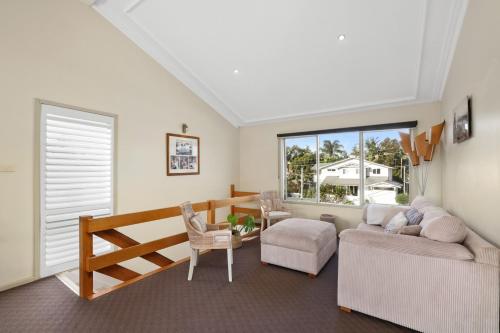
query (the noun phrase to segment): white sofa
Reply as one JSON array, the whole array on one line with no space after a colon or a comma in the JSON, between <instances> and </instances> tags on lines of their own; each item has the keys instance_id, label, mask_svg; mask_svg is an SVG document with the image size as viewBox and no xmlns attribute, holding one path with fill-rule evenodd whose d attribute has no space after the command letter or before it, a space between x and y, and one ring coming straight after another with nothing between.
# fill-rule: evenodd
<instances>
[{"instance_id":1,"label":"white sofa","mask_svg":"<svg viewBox=\"0 0 500 333\"><path fill-rule=\"evenodd\" d=\"M461 243L447 243L431 240L424 237L385 233L381 226L366 224L368 209L365 208L364 221L355 229L344 230L340 233L339 256L338 301L339 306L361 312L423 332L499 332L500 264L500 251L467 227L465 240ZM424 209L424 220L436 217L440 209ZM396 208L387 206L387 213L391 214L408 209L404 207Z\"/></svg>"}]
</instances>

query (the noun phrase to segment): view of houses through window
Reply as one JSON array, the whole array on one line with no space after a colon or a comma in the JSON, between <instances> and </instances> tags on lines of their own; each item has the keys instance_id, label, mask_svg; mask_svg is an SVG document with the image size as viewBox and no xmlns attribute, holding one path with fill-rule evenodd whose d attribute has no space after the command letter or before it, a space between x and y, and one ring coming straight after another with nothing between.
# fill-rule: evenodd
<instances>
[{"instance_id":1,"label":"view of houses through window","mask_svg":"<svg viewBox=\"0 0 500 333\"><path fill-rule=\"evenodd\" d=\"M284 176L284 196L286 200L295 201L307 201L345 205L359 205L363 202L389 204L407 204L409 189L409 162L402 150L399 139L399 132L409 133L409 129L333 133L288 138L284 138L285 159ZM364 149L359 149L362 141Z\"/></svg>"},{"instance_id":2,"label":"view of houses through window","mask_svg":"<svg viewBox=\"0 0 500 333\"><path fill-rule=\"evenodd\" d=\"M316 136L309 136L305 137L286 139L286 172L287 184L286 188L287 194L287 198L294 200L316 201L316 183L315 179L316 175L316 161L317 155L316 151L317 141Z\"/></svg>"}]
</instances>

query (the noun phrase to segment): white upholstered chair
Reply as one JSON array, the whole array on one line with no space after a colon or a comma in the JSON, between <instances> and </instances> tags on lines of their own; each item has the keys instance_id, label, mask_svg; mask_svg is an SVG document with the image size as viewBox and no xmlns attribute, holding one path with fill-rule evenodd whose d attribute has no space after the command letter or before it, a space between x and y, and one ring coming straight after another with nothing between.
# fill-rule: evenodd
<instances>
[{"instance_id":1,"label":"white upholstered chair","mask_svg":"<svg viewBox=\"0 0 500 333\"><path fill-rule=\"evenodd\" d=\"M283 207L281 200L277 191L263 191L260 196L261 214L262 214L261 231L262 231L266 228L271 226L273 221L277 221L289 218L293 215Z\"/></svg>"},{"instance_id":2,"label":"white upholstered chair","mask_svg":"<svg viewBox=\"0 0 500 333\"><path fill-rule=\"evenodd\" d=\"M226 249L227 251L228 273L229 281L232 282L232 265L233 261L232 244L232 234L229 223L206 224L202 217L196 213L194 211L190 202L185 202L180 205L190 244L191 250L190 263L188 276L188 280L191 281L194 269L198 262L199 252L201 250L218 249ZM223 228L228 228L228 230L220 230Z\"/></svg>"}]
</instances>

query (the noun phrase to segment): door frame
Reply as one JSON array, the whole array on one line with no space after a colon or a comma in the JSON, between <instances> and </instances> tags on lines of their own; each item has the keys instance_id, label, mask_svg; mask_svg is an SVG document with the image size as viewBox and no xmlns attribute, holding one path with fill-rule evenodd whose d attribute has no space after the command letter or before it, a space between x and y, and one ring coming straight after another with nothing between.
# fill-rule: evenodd
<instances>
[{"instance_id":1,"label":"door frame","mask_svg":"<svg viewBox=\"0 0 500 333\"><path fill-rule=\"evenodd\" d=\"M118 156L117 152L118 128L118 115L113 113L109 113L48 100L39 98L34 98L35 110L35 123L34 148L35 152L34 165L33 204L34 202L34 223L33 242L34 246L33 265L33 280L42 278L41 273L41 216L41 128L42 124L41 120L42 110L42 105L48 105L76 110L77 111L85 112L114 118L113 134L112 139L113 153L112 198L113 202L112 206L113 212L117 212L117 192L118 188L117 183L117 160Z\"/></svg>"}]
</instances>

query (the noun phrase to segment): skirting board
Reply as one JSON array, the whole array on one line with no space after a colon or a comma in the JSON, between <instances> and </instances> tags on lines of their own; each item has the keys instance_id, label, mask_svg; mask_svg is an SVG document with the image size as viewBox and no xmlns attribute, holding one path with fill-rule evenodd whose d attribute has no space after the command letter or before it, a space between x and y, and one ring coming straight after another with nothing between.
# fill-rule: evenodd
<instances>
[{"instance_id":1,"label":"skirting board","mask_svg":"<svg viewBox=\"0 0 500 333\"><path fill-rule=\"evenodd\" d=\"M34 277L31 277L23 279L1 286L0 287L0 292L17 287L25 284L33 282L36 280L38 280L39 279Z\"/></svg>"}]
</instances>

